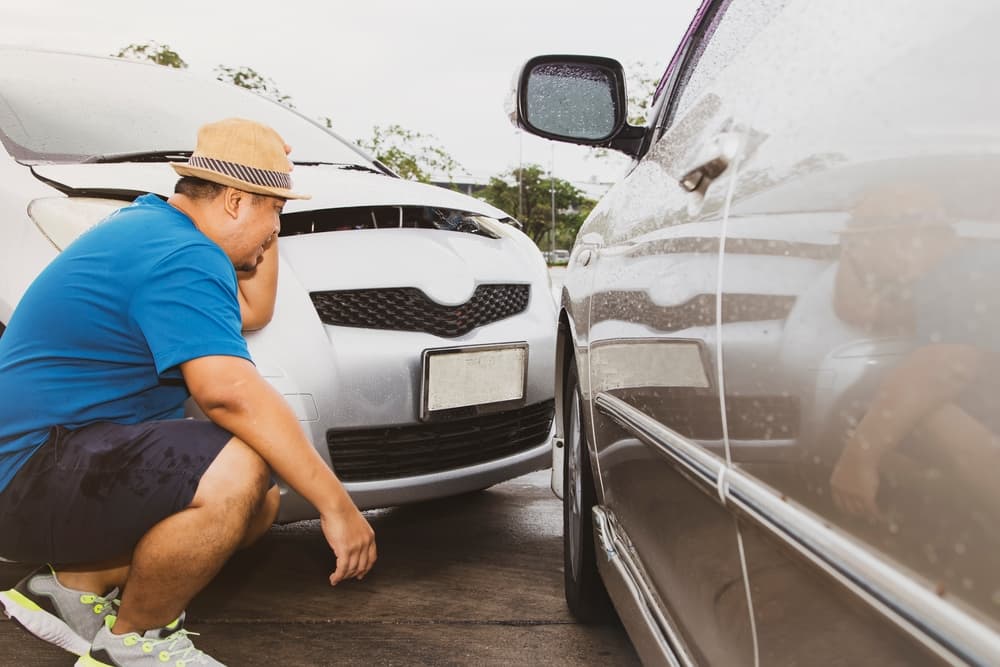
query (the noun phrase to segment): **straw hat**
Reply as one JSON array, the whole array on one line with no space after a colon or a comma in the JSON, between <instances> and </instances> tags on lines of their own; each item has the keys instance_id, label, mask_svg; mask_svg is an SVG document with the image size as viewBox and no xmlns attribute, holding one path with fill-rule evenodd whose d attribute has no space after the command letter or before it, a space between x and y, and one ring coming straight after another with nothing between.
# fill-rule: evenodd
<instances>
[{"instance_id":1,"label":"straw hat","mask_svg":"<svg viewBox=\"0 0 1000 667\"><path fill-rule=\"evenodd\" d=\"M198 131L197 144L194 152L187 163L170 163L175 171L182 176L190 176L249 192L287 199L309 199L311 196L292 192L290 173L293 167L287 156L284 142L275 130L265 125L249 120L237 118L230 118L202 126Z\"/></svg>"}]
</instances>

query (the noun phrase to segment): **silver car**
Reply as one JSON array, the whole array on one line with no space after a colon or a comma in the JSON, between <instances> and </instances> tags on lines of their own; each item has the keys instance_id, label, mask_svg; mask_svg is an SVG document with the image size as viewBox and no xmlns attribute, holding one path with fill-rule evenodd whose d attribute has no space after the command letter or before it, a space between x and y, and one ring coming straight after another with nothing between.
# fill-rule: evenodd
<instances>
[{"instance_id":1,"label":"silver car","mask_svg":"<svg viewBox=\"0 0 1000 667\"><path fill-rule=\"evenodd\" d=\"M451 190L402 180L359 149L292 110L235 87L168 68L114 59L14 49L0 49L0 200L0 333L28 284L62 248L109 213L145 191L168 196L177 178L168 163L189 156L199 125L228 116L248 117L274 127L291 146L296 189L314 195L310 201L289 201L282 217L278 295L273 322L246 337L257 368L287 399L321 455L331 464L360 508L382 507L470 491L549 466L552 423L555 313L546 266L539 251L503 211ZM315 510L293 493L284 495L280 519L287 521L315 516Z\"/></svg>"},{"instance_id":2,"label":"silver car","mask_svg":"<svg viewBox=\"0 0 1000 667\"><path fill-rule=\"evenodd\" d=\"M542 137L621 150L636 158L631 170L597 205L576 239L561 297L557 351L557 438L554 444L553 489L564 498L565 593L571 612L586 620L604 619L615 608L645 664L784 665L1000 664L1000 249L1000 94L993 80L1000 66L1000 8L990 0L963 0L945 5L897 1L705 0L664 73L645 128L626 124L622 66L604 58L556 55L533 58L521 72L512 111L519 126Z\"/></svg>"}]
</instances>

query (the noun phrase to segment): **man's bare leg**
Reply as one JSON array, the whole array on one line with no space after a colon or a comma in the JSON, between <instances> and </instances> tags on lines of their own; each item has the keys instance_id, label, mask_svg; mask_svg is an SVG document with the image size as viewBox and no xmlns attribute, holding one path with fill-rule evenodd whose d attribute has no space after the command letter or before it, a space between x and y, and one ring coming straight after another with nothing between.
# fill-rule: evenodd
<instances>
[{"instance_id":1,"label":"man's bare leg","mask_svg":"<svg viewBox=\"0 0 1000 667\"><path fill-rule=\"evenodd\" d=\"M82 564L53 565L57 579L61 585L74 590L103 594L115 588L122 588L128 576L131 563L131 554L120 558L96 563ZM278 487L274 486L266 494L260 510L253 518L239 549L249 547L268 531L276 519L280 504L280 493Z\"/></svg>"},{"instance_id":2,"label":"man's bare leg","mask_svg":"<svg viewBox=\"0 0 1000 667\"><path fill-rule=\"evenodd\" d=\"M121 588L126 580L130 566L131 554L117 559L90 564L80 565L67 565L53 564L57 581L65 587L73 590L93 593L104 595L114 588Z\"/></svg>"},{"instance_id":3,"label":"man's bare leg","mask_svg":"<svg viewBox=\"0 0 1000 667\"><path fill-rule=\"evenodd\" d=\"M245 536L237 549L243 549L250 546L263 536L273 525L278 513L280 505L280 494L278 486L272 486L265 496L260 509L252 519Z\"/></svg>"},{"instance_id":4,"label":"man's bare leg","mask_svg":"<svg viewBox=\"0 0 1000 667\"><path fill-rule=\"evenodd\" d=\"M831 474L831 488L834 501L841 510L857 515L878 518L881 514L876 501L877 493L880 484L879 469L883 458L894 450L907 435L927 416L954 400L981 372L985 354L974 346L953 344L932 344L914 350L886 375L866 413L847 442Z\"/></svg>"},{"instance_id":5,"label":"man's bare leg","mask_svg":"<svg viewBox=\"0 0 1000 667\"><path fill-rule=\"evenodd\" d=\"M191 599L213 578L236 549L249 535L254 518L261 513L269 485L269 469L262 459L239 439L232 438L202 477L191 504L184 510L161 521L143 536L135 549L117 620L113 630L116 635L144 631L165 626L177 618Z\"/></svg>"},{"instance_id":6,"label":"man's bare leg","mask_svg":"<svg viewBox=\"0 0 1000 667\"><path fill-rule=\"evenodd\" d=\"M925 469L928 465L942 468L955 476L956 488L967 489L977 494L984 511L996 511L1000 506L1000 489L997 484L995 472L1000 466L1000 437L957 405L949 404L934 413L922 422L918 434L918 456Z\"/></svg>"}]
</instances>

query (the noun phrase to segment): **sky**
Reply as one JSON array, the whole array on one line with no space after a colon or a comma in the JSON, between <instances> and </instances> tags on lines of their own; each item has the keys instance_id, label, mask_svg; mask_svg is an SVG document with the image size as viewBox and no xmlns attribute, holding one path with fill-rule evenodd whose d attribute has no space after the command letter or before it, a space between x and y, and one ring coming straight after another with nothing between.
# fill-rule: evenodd
<instances>
[{"instance_id":1,"label":"sky","mask_svg":"<svg viewBox=\"0 0 1000 667\"><path fill-rule=\"evenodd\" d=\"M471 177L482 181L523 164L537 163L588 191L601 190L587 183L613 181L630 163L624 156L595 157L589 149L551 142L515 131L503 111L515 71L531 56L546 53L578 53L613 57L631 70L640 62L650 74L662 72L695 11L699 0L640 0L619 4L602 0L430 0L423 2L376 0L333 1L177 0L156 3L139 0L0 0L0 43L108 55L129 44L153 41L170 46L196 71L208 74L218 65L248 66L272 80L305 115L332 118L335 132L351 140L368 138L374 125L398 124L411 131L432 135Z\"/></svg>"}]
</instances>

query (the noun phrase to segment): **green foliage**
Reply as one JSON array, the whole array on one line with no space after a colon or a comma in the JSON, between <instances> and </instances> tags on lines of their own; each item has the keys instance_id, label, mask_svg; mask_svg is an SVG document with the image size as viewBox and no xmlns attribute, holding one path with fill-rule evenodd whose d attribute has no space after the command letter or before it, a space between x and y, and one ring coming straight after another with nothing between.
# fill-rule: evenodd
<instances>
[{"instance_id":1,"label":"green foliage","mask_svg":"<svg viewBox=\"0 0 1000 667\"><path fill-rule=\"evenodd\" d=\"M631 64L627 71L626 84L626 89L628 100L628 122L633 125L644 126L646 122L646 115L653 96L660 79L659 75L651 72L650 66L640 61L636 61Z\"/></svg>"},{"instance_id":2,"label":"green foliage","mask_svg":"<svg viewBox=\"0 0 1000 667\"><path fill-rule=\"evenodd\" d=\"M246 66L234 67L219 65L214 70L217 79L249 90L274 100L290 108L294 108L291 97L282 93L273 80ZM180 56L167 45L162 45L156 42L148 42L141 44L131 44L119 50L115 57L141 61L149 61L164 66L182 69L187 68L188 64ZM329 129L331 125L329 117L319 118L320 123Z\"/></svg>"},{"instance_id":3,"label":"green foliage","mask_svg":"<svg viewBox=\"0 0 1000 667\"><path fill-rule=\"evenodd\" d=\"M277 87L273 80L264 76L247 66L233 67L219 65L214 69L217 79L247 89L274 100L290 108L294 108L291 97L282 93Z\"/></svg>"},{"instance_id":4,"label":"green foliage","mask_svg":"<svg viewBox=\"0 0 1000 667\"><path fill-rule=\"evenodd\" d=\"M189 67L176 51L173 51L168 45L150 41L142 44L131 44L119 50L113 57L139 61L150 61L159 65L181 69Z\"/></svg>"},{"instance_id":5,"label":"green foliage","mask_svg":"<svg viewBox=\"0 0 1000 667\"><path fill-rule=\"evenodd\" d=\"M380 161L404 178L424 182L430 182L433 174L444 174L450 180L454 171L461 168L460 164L449 154L437 144L437 139L432 135L407 130L398 124L385 126L374 126L370 140L361 139L356 142L374 155Z\"/></svg>"},{"instance_id":6,"label":"green foliage","mask_svg":"<svg viewBox=\"0 0 1000 667\"><path fill-rule=\"evenodd\" d=\"M568 180L547 177L540 165L526 165L522 170L514 169L500 176L491 178L489 184L475 195L491 204L516 216L523 225L525 233L543 249L548 250L552 244L552 191L555 190L556 225L555 246L559 248L571 248L580 227L596 202L588 198ZM517 183L522 177L521 188Z\"/></svg>"},{"instance_id":7,"label":"green foliage","mask_svg":"<svg viewBox=\"0 0 1000 667\"><path fill-rule=\"evenodd\" d=\"M650 66L640 61L636 61L626 68L626 90L628 105L627 123L637 126L645 126L647 112L652 101L652 97L660 80L660 75L652 73ZM596 148L591 150L587 156L600 159L608 157L612 152L605 148Z\"/></svg>"}]
</instances>

